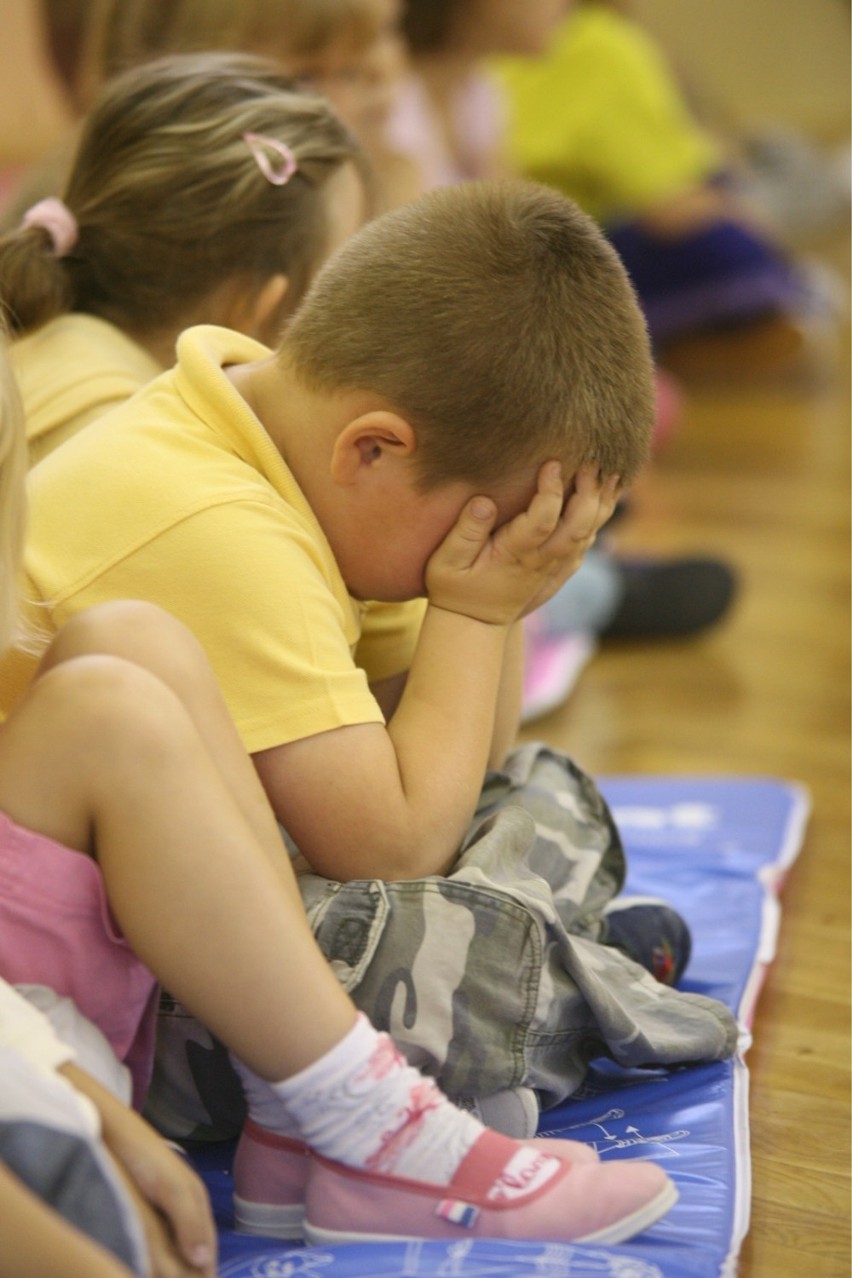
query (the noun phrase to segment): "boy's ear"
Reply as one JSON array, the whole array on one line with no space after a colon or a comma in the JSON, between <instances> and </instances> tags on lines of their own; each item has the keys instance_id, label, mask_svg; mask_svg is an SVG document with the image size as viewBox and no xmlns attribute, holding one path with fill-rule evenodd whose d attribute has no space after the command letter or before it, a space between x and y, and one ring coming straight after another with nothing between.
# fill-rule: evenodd
<instances>
[{"instance_id":1,"label":"boy's ear","mask_svg":"<svg viewBox=\"0 0 852 1278\"><path fill-rule=\"evenodd\" d=\"M341 486L349 486L372 474L377 474L380 468L386 471L389 465L410 458L416 450L416 436L413 428L407 420L397 414L384 410L374 410L361 415L348 423L339 433L333 444L330 469L333 481Z\"/></svg>"}]
</instances>

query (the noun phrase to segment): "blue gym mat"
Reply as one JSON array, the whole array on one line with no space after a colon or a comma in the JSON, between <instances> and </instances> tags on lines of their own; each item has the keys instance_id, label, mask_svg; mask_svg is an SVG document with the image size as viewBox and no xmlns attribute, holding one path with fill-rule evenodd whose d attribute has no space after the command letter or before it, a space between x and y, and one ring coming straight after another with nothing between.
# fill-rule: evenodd
<instances>
[{"instance_id":1,"label":"blue gym mat","mask_svg":"<svg viewBox=\"0 0 852 1278\"><path fill-rule=\"evenodd\" d=\"M307 1248L235 1233L231 1225L230 1146L214 1146L192 1155L210 1190L220 1234L220 1278L447 1278L724 1278L735 1273L737 1256L748 1226L750 1193L747 1050L755 1005L768 964L773 960L780 917L779 893L785 874L800 850L809 813L809 794L797 783L761 778L613 778L600 782L624 838L630 868L626 892L664 896L681 911L693 931L693 955L683 987L725 1001L742 1025L741 1050L732 1060L665 1071L626 1071L603 1061L594 1063L580 1092L543 1116L539 1134L587 1141L606 1159L639 1157L658 1160L678 1185L680 1200L663 1220L622 1247L600 1247L530 1242L476 1241L363 1244Z\"/></svg>"}]
</instances>

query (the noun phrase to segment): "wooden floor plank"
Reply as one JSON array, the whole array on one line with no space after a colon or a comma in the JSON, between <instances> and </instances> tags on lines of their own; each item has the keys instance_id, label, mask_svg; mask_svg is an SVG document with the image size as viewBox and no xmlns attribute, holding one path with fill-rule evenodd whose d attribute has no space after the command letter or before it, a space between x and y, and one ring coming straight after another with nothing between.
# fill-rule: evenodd
<instances>
[{"instance_id":1,"label":"wooden floor plank","mask_svg":"<svg viewBox=\"0 0 852 1278\"><path fill-rule=\"evenodd\" d=\"M850 436L848 344L842 343L843 360L832 376L809 388L762 387L691 390L681 432L641 479L614 543L622 553L712 553L729 559L739 570L742 593L725 624L691 641L603 644L563 707L522 731L522 740L544 739L571 754L593 774L765 774L802 782L813 804L803 849L783 888L780 942L759 1000L749 1061L753 1175L752 1222L738 1269L742 1278L846 1278L851 1273L850 1238Z\"/></svg>"}]
</instances>

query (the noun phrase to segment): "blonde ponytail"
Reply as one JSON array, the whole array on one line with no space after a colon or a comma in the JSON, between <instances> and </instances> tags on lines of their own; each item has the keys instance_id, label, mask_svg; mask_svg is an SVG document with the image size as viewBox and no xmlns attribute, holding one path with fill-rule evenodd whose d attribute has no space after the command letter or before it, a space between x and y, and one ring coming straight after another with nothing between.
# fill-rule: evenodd
<instances>
[{"instance_id":1,"label":"blonde ponytail","mask_svg":"<svg viewBox=\"0 0 852 1278\"><path fill-rule=\"evenodd\" d=\"M0 294L10 335L17 336L37 328L71 309L73 302L73 289L63 260L57 257L51 235L47 228L37 225L23 226L0 237Z\"/></svg>"}]
</instances>

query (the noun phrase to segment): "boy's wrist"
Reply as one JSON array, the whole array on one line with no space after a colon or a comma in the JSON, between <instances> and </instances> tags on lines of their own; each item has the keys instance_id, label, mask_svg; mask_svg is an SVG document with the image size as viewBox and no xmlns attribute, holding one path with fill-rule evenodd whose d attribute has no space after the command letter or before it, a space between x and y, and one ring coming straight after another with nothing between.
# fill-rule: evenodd
<instances>
[{"instance_id":1,"label":"boy's wrist","mask_svg":"<svg viewBox=\"0 0 852 1278\"><path fill-rule=\"evenodd\" d=\"M461 606L457 607L444 603L437 603L429 599L428 604L429 609L438 612L457 617L483 625L487 626L492 629L502 629L508 632L514 624L514 619L509 619L480 615Z\"/></svg>"}]
</instances>

